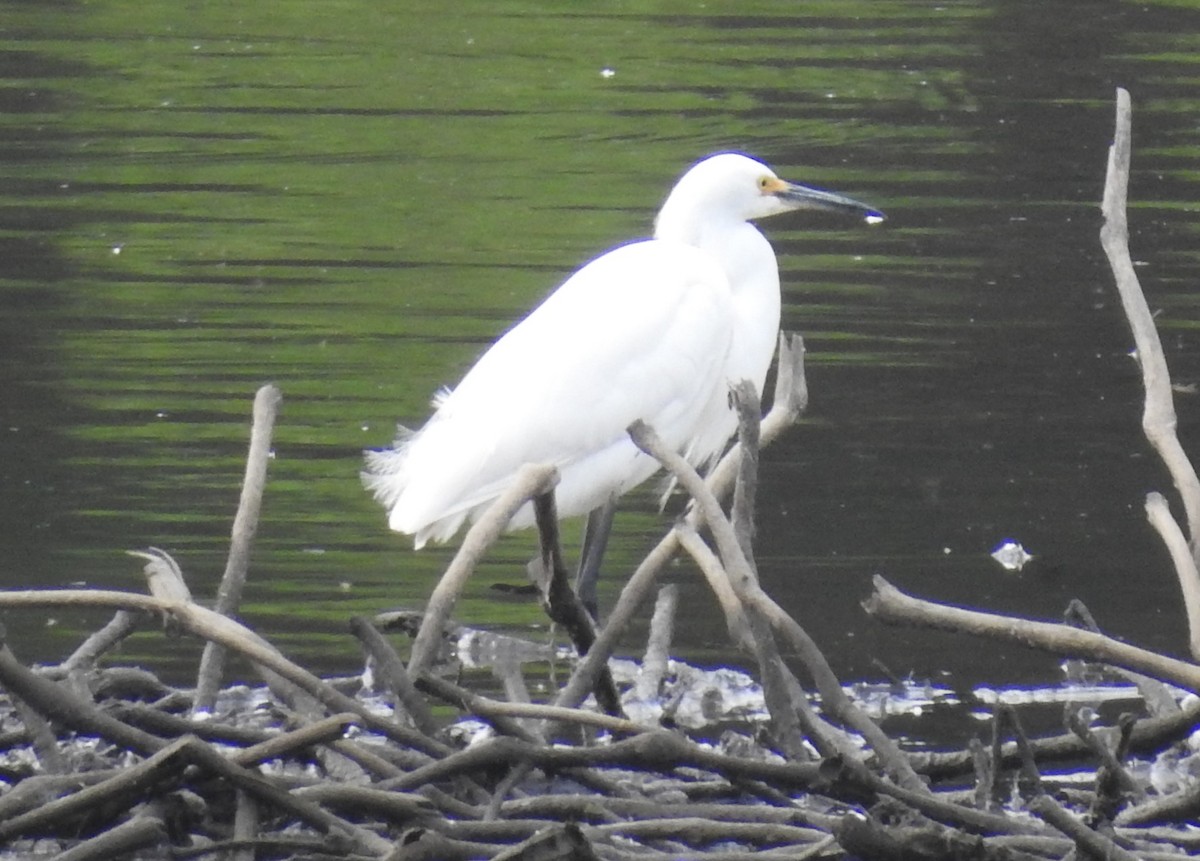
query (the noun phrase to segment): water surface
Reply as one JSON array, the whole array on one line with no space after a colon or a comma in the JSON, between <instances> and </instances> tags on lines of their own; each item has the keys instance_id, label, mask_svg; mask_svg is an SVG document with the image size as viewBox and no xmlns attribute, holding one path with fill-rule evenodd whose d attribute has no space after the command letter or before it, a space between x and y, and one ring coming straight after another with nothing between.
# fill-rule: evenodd
<instances>
[{"instance_id":1,"label":"water surface","mask_svg":"<svg viewBox=\"0 0 1200 861\"><path fill-rule=\"evenodd\" d=\"M1172 488L1139 435L1140 385L1124 321L1098 246L1098 209L1116 85L1134 94L1133 249L1178 382L1195 382L1199 15L1188 3L968 2L463 4L458 14L413 3L180 4L0 2L0 560L2 585L142 588L129 548L156 545L176 554L198 596L216 588L238 493L251 399L258 384L277 382L285 397L244 618L291 653L329 671L356 667L357 651L343 632L348 615L422 602L451 550L412 552L358 486L359 450L387 442L394 420L419 425L438 386L453 383L487 345L583 261L647 230L674 177L703 154L732 147L762 157L790 178L847 192L887 210L890 221L876 229L800 215L766 223L784 269L784 326L806 335L812 403L803 423L764 456L758 560L766 588L798 616L847 678L879 677L878 659L896 673L1004 683L1056 678L1054 659L942 635L879 628L858 609L875 572L922 596L1053 619L1072 596L1084 599L1109 631L1181 655L1186 632L1173 575L1141 512L1145 492ZM496 596L491 584L518 581L532 541L516 535L497 550L457 612L462 621L528 630L544 623L536 606ZM687 590L678 651L709 662L745 662L728 649L715 608L688 564L669 574ZM10 638L22 658L57 659L103 618L76 612L8 615ZM669 522L646 492L629 501L618 520L607 595ZM126 652L190 673L195 649L147 631ZM1005 537L1019 540L1039 558L1019 576L1002 571L987 555ZM1200 421L1194 395L1178 399L1185 446Z\"/></svg>"}]
</instances>

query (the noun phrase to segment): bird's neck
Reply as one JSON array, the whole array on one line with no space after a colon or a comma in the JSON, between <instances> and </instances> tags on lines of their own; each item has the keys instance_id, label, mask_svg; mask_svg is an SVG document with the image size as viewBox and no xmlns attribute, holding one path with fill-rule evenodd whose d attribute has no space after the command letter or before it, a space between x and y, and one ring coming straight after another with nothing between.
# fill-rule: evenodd
<instances>
[{"instance_id":1,"label":"bird's neck","mask_svg":"<svg viewBox=\"0 0 1200 861\"><path fill-rule=\"evenodd\" d=\"M717 222L706 220L675 218L669 208L664 208L656 223L655 239L682 242L705 251L717 259L736 293L740 284L764 285L777 292L778 276L775 255L769 243L753 224L743 221Z\"/></svg>"},{"instance_id":2,"label":"bird's neck","mask_svg":"<svg viewBox=\"0 0 1200 861\"><path fill-rule=\"evenodd\" d=\"M779 326L781 299L777 261L771 245L753 224L741 221L729 225L660 217L656 225L655 239L682 242L707 252L721 268L731 289L734 306L734 345L728 370L730 383L748 378L756 385L761 395L764 378L775 349ZM671 214L664 208L664 215Z\"/></svg>"}]
</instances>

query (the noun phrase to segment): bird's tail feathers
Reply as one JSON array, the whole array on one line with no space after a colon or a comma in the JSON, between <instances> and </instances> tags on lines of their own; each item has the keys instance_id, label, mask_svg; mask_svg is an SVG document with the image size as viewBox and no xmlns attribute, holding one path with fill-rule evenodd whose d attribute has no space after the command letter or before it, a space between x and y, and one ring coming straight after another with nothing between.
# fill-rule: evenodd
<instances>
[{"instance_id":1,"label":"bird's tail feathers","mask_svg":"<svg viewBox=\"0 0 1200 861\"><path fill-rule=\"evenodd\" d=\"M417 433L398 423L395 438L390 448L364 450L365 468L360 474L360 478L365 488L371 492L377 501L390 511L394 507L408 483L407 468L411 444Z\"/></svg>"}]
</instances>

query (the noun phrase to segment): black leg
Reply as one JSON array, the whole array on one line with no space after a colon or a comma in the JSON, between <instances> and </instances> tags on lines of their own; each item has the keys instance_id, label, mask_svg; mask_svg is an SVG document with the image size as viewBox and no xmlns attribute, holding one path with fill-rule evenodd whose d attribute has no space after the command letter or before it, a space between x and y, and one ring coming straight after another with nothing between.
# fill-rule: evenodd
<instances>
[{"instance_id":1,"label":"black leg","mask_svg":"<svg viewBox=\"0 0 1200 861\"><path fill-rule=\"evenodd\" d=\"M537 560L542 580L543 604L549 617L567 631L580 655L586 654L595 640L596 633L593 620L569 585L569 576L563 561L558 539L558 530L553 491L534 498L535 517L540 539L540 554ZM598 703L606 713L617 716L623 716L619 693L609 671L605 669L597 680L594 692Z\"/></svg>"},{"instance_id":2,"label":"black leg","mask_svg":"<svg viewBox=\"0 0 1200 861\"><path fill-rule=\"evenodd\" d=\"M603 558L606 548L616 508L616 498L610 498L605 504L589 513L586 520L579 564L576 580L576 592L593 619L598 619L598 604L596 590Z\"/></svg>"}]
</instances>

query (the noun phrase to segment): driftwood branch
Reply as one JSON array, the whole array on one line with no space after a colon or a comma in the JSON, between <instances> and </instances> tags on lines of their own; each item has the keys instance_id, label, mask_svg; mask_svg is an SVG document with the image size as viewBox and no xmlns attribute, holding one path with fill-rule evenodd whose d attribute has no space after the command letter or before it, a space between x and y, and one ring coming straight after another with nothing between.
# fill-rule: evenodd
<instances>
[{"instance_id":1,"label":"driftwood branch","mask_svg":"<svg viewBox=\"0 0 1200 861\"><path fill-rule=\"evenodd\" d=\"M918 599L904 593L878 575L872 579L876 589L864 602L865 610L878 620L892 624L916 626L967 634L1035 648L1061 655L1101 662L1147 674L1200 693L1200 666L1153 653L1101 635L1062 624L1035 621L974 611Z\"/></svg>"},{"instance_id":2,"label":"driftwood branch","mask_svg":"<svg viewBox=\"0 0 1200 861\"><path fill-rule=\"evenodd\" d=\"M865 737L901 785L917 792L925 788L898 747L870 718L849 700L828 662L802 627L770 598L757 584L757 579L743 554L733 527L725 516L716 497L696 472L682 457L665 446L649 426L639 422L630 427L631 435L637 445L660 461L691 495L713 534L723 564L729 572L738 596L746 606L763 615L791 648L797 651L812 675L828 712Z\"/></svg>"},{"instance_id":3,"label":"driftwood branch","mask_svg":"<svg viewBox=\"0 0 1200 861\"><path fill-rule=\"evenodd\" d=\"M238 608L249 568L250 555L258 525L270 456L271 439L282 394L273 384L260 387L255 396L250 440L245 473L239 504L233 524L227 564L219 586L214 611L226 615L234 614ZM223 673L225 654L221 646L210 642L206 647L200 663L194 709L198 712L211 712Z\"/></svg>"},{"instance_id":4,"label":"driftwood branch","mask_svg":"<svg viewBox=\"0 0 1200 861\"><path fill-rule=\"evenodd\" d=\"M1200 660L1200 550L1200 479L1179 440L1169 371L1161 342L1130 254L1127 214L1128 185L1130 176L1132 111L1129 92L1118 88L1114 140L1109 152L1102 209L1104 220L1100 236L1134 340L1145 392L1142 426L1146 437L1166 467L1179 494L1185 513L1187 541L1191 554L1191 565L1182 564L1177 552L1171 551L1185 599L1192 655ZM1156 513L1155 526L1172 547L1162 520L1165 512Z\"/></svg>"}]
</instances>

